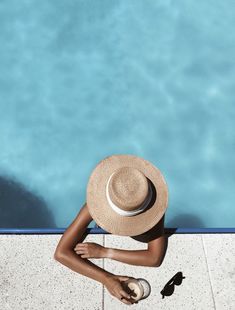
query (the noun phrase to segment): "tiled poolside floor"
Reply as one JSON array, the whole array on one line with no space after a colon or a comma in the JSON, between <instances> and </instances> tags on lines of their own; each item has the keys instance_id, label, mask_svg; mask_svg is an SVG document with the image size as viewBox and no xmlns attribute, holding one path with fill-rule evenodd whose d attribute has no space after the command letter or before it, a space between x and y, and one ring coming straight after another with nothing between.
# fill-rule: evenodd
<instances>
[{"instance_id":1,"label":"tiled poolside floor","mask_svg":"<svg viewBox=\"0 0 235 310\"><path fill-rule=\"evenodd\" d=\"M130 306L123 304L111 295L100 283L79 274L62 265L53 258L54 251L61 235L0 235L0 300L1 310L15 309L20 310L45 310L58 309L69 310L76 309L80 310L105 309L109 310L132 309L148 310L152 309L177 310L185 309L206 310L214 309L221 310L235 309L235 234L176 234L169 236L167 253L163 262L159 268L134 266L108 259L92 259L91 261L101 267L116 274L144 278L151 284L151 293L148 298ZM148 246L130 238L111 235L99 235L89 234L84 241L95 242L110 247L126 249L144 249ZM172 295L162 299L160 292L164 286L179 270L185 278L180 286L176 286Z\"/></svg>"}]
</instances>

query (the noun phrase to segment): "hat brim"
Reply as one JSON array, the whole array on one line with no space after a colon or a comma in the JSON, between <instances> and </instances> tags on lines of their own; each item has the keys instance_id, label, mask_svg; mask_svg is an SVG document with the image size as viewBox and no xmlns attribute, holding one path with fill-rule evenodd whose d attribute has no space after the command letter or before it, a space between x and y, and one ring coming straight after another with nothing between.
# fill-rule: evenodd
<instances>
[{"instance_id":1,"label":"hat brim","mask_svg":"<svg viewBox=\"0 0 235 310\"><path fill-rule=\"evenodd\" d=\"M131 236L136 236L146 232L158 223L164 214L168 206L168 188L165 180L159 169L150 162L142 158L132 155L121 154L119 155L114 155L107 157L100 161L91 174L88 182L86 194L87 196L87 203L88 209L92 217L97 224L106 231L116 235ZM149 207L139 214L132 216L122 216L115 212L110 206L106 198L106 192L105 190L107 182L111 174L117 169L124 166L132 167L141 171L151 182L155 188L156 194L150 203Z\"/></svg>"}]
</instances>

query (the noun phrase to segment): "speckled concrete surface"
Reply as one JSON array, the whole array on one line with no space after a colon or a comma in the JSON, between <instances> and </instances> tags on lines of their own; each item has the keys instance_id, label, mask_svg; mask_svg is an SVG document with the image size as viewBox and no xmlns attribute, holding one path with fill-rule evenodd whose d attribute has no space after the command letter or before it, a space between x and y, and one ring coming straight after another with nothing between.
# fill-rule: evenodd
<instances>
[{"instance_id":1,"label":"speckled concrete surface","mask_svg":"<svg viewBox=\"0 0 235 310\"><path fill-rule=\"evenodd\" d=\"M215 301L216 309L224 309L235 310L235 234L213 234L207 235L206 233L203 237L204 246L209 269L210 277Z\"/></svg>"},{"instance_id":2,"label":"speckled concrete surface","mask_svg":"<svg viewBox=\"0 0 235 310\"><path fill-rule=\"evenodd\" d=\"M105 268L109 271L124 275L144 278L151 284L151 295L146 299L141 301L137 304L131 306L133 310L134 309L148 310L153 309L191 309L197 309L209 310L214 309L214 304L207 266L203 246L201 235L171 235L168 240L168 249L164 261L160 267L138 267L125 264L111 260L105 260ZM148 246L128 237L124 238L119 236L112 236L108 235L105 239L105 245L111 247L137 249L144 249ZM185 278L180 286L175 286L173 294L162 299L160 292L168 281L180 270ZM105 290L104 299L104 309L128 309L129 306L124 304L120 306L120 302L116 299L114 300Z\"/></svg>"},{"instance_id":3,"label":"speckled concrete surface","mask_svg":"<svg viewBox=\"0 0 235 310\"><path fill-rule=\"evenodd\" d=\"M0 310L7 310L11 309L18 310L43 310L47 309L80 310L102 309L102 302L103 286L98 282L77 273L56 261L53 257L54 251L62 235L0 235L0 270L1 274L0 281ZM85 240L91 242L103 244L103 235L88 235ZM102 267L103 260L92 259L91 261Z\"/></svg>"},{"instance_id":4,"label":"speckled concrete surface","mask_svg":"<svg viewBox=\"0 0 235 310\"><path fill-rule=\"evenodd\" d=\"M183 234L169 236L168 247L164 261L159 268L151 267L134 266L108 259L92 259L91 261L103 268L116 274L145 278L151 285L151 293L148 298L132 306L125 305L112 296L100 283L79 274L62 265L53 258L54 251L61 235L0 235L0 300L1 310L7 310L11 309L22 310L60 309L65 310L70 309L89 310L132 309L150 310L154 309L169 310L175 309L230 310L234 309L235 283L235 235L225 234ZM146 249L147 245L127 237L123 237L112 235L88 235L85 240L102 244L108 247L113 247L123 249ZM182 271L184 278L181 285L175 287L173 294L162 299L160 292L164 286L177 271Z\"/></svg>"}]
</instances>

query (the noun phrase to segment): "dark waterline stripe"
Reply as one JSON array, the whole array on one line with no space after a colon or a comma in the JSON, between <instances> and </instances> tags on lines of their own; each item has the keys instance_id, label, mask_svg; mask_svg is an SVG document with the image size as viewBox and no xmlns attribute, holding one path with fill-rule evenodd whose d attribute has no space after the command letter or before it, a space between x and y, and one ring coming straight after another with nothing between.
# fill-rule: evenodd
<instances>
[{"instance_id":1,"label":"dark waterline stripe","mask_svg":"<svg viewBox=\"0 0 235 310\"><path fill-rule=\"evenodd\" d=\"M168 234L197 234L210 233L208 234L215 233L235 233L235 228L165 228L165 233ZM49 229L45 228L39 229L41 228L28 229L6 228L7 229L1 228L0 229L0 234L63 234L66 229L67 228L56 228L52 229L48 228ZM87 228L87 233L90 234L110 234L110 233L100 228L95 227L93 228Z\"/></svg>"}]
</instances>

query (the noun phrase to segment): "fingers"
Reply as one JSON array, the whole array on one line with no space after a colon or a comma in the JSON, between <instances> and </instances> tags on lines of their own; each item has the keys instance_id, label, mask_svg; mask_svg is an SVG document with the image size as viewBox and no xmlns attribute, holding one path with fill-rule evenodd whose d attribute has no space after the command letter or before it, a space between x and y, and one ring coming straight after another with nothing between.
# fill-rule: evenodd
<instances>
[{"instance_id":1,"label":"fingers","mask_svg":"<svg viewBox=\"0 0 235 310\"><path fill-rule=\"evenodd\" d=\"M127 299L130 299L131 297L128 293L123 290L120 290L120 294Z\"/></svg>"},{"instance_id":2,"label":"fingers","mask_svg":"<svg viewBox=\"0 0 235 310\"><path fill-rule=\"evenodd\" d=\"M122 290L119 291L118 295L120 300L126 304L133 304L134 302L134 301L128 293L122 289Z\"/></svg>"},{"instance_id":3,"label":"fingers","mask_svg":"<svg viewBox=\"0 0 235 310\"><path fill-rule=\"evenodd\" d=\"M81 258L89 258L89 255L81 255Z\"/></svg>"},{"instance_id":4,"label":"fingers","mask_svg":"<svg viewBox=\"0 0 235 310\"><path fill-rule=\"evenodd\" d=\"M128 302L125 298L123 298L120 300L124 303L129 305L132 304L129 300Z\"/></svg>"},{"instance_id":5,"label":"fingers","mask_svg":"<svg viewBox=\"0 0 235 310\"><path fill-rule=\"evenodd\" d=\"M76 250L74 251L78 254L83 254L87 252L83 250L82 250Z\"/></svg>"},{"instance_id":6,"label":"fingers","mask_svg":"<svg viewBox=\"0 0 235 310\"><path fill-rule=\"evenodd\" d=\"M74 249L74 251L78 254L84 254L88 252L83 249Z\"/></svg>"},{"instance_id":7,"label":"fingers","mask_svg":"<svg viewBox=\"0 0 235 310\"><path fill-rule=\"evenodd\" d=\"M83 249L87 247L86 245L82 243L78 243L75 247L74 250L79 249Z\"/></svg>"},{"instance_id":8,"label":"fingers","mask_svg":"<svg viewBox=\"0 0 235 310\"><path fill-rule=\"evenodd\" d=\"M124 303L129 305L134 303L134 301L131 297L130 294L128 294L124 289L120 289L122 290L119 290L117 294L119 299ZM126 280L130 279L130 277L124 276L117 276L120 282L121 281L128 281Z\"/></svg>"},{"instance_id":9,"label":"fingers","mask_svg":"<svg viewBox=\"0 0 235 310\"><path fill-rule=\"evenodd\" d=\"M81 255L82 258L88 258L89 256L87 251L83 250L75 250L75 251L77 255Z\"/></svg>"},{"instance_id":10,"label":"fingers","mask_svg":"<svg viewBox=\"0 0 235 310\"><path fill-rule=\"evenodd\" d=\"M82 258L89 258L89 257L88 253L86 253L83 251L75 251L77 255L81 255Z\"/></svg>"},{"instance_id":11,"label":"fingers","mask_svg":"<svg viewBox=\"0 0 235 310\"><path fill-rule=\"evenodd\" d=\"M87 253L88 250L86 245L82 244L78 244L74 247L74 251L78 254L82 254Z\"/></svg>"},{"instance_id":12,"label":"fingers","mask_svg":"<svg viewBox=\"0 0 235 310\"><path fill-rule=\"evenodd\" d=\"M122 302L126 304L131 304L133 303L129 300L126 300L130 298L126 297L126 294L128 297L128 295L125 291L121 290L121 291L116 293L116 297Z\"/></svg>"},{"instance_id":13,"label":"fingers","mask_svg":"<svg viewBox=\"0 0 235 310\"><path fill-rule=\"evenodd\" d=\"M89 258L94 256L95 258L95 252L91 247L91 243L78 243L74 248L74 252L75 250L76 254L81 255L82 258Z\"/></svg>"}]
</instances>

